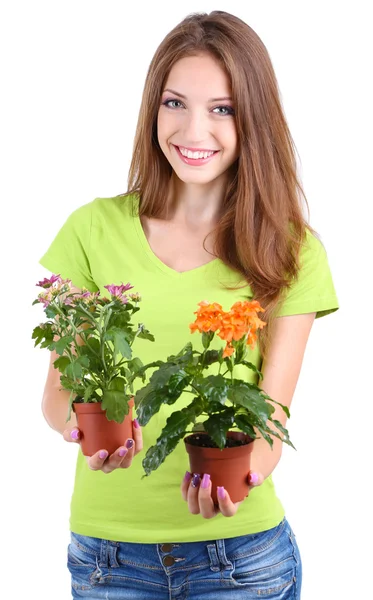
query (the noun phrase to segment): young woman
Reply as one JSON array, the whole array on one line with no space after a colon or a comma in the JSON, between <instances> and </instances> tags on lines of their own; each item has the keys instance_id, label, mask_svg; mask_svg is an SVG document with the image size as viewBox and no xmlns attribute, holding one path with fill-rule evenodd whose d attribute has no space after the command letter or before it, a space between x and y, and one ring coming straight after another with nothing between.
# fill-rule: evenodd
<instances>
[{"instance_id":1,"label":"young woman","mask_svg":"<svg viewBox=\"0 0 373 600\"><path fill-rule=\"evenodd\" d=\"M185 344L194 310L203 298L229 308L235 301L256 297L266 309L262 317L268 324L250 358L263 372L262 388L274 399L290 407L313 320L337 309L338 305L324 247L303 216L304 193L297 177L293 143L280 103L277 81L266 48L253 30L238 18L223 12L189 16L166 36L156 52L147 75L140 112L127 193L113 198L98 198L72 212L40 262L51 271L71 280L74 287L104 292L104 284L130 281L143 297L142 318L157 340L152 346L138 339L133 349L144 363L169 356ZM302 572L298 546L270 477L281 457L281 441L275 440L273 451L264 439L254 440L249 496L238 507L223 489L216 511L211 500L209 474L186 474L180 488L180 471L188 463L182 443L149 478L142 479L141 451L152 445L170 413L183 407L182 397L174 406L168 406L142 430L134 420L132 437L110 457L105 449L87 459L79 452L71 508L71 541L68 552L73 598L145 600L190 599L300 598ZM43 412L48 423L68 441L80 442L74 415L66 430L65 420L69 393L59 390L59 375L52 365L56 357L53 352L43 398ZM285 424L282 409L275 416Z\"/></svg>"}]
</instances>

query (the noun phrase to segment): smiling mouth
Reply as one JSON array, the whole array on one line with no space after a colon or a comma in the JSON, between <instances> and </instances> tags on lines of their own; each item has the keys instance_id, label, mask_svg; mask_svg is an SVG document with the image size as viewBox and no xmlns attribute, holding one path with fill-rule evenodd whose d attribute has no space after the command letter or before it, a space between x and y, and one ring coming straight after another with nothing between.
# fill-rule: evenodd
<instances>
[{"instance_id":1,"label":"smiling mouth","mask_svg":"<svg viewBox=\"0 0 373 600\"><path fill-rule=\"evenodd\" d=\"M187 164L198 166L206 163L210 161L214 156L220 152L219 150L195 149L191 149L179 146L173 145L177 152L180 158Z\"/></svg>"}]
</instances>

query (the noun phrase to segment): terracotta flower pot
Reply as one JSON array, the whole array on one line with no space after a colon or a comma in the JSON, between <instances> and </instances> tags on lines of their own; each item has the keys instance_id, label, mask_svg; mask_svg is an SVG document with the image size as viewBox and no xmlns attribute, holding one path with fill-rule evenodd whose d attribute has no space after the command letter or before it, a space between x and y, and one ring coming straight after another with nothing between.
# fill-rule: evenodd
<instances>
[{"instance_id":1,"label":"terracotta flower pot","mask_svg":"<svg viewBox=\"0 0 373 600\"><path fill-rule=\"evenodd\" d=\"M90 403L73 403L73 409L77 417L77 425L81 433L80 442L82 453L86 456L91 456L98 451L102 449L106 449L111 454L119 447L125 443L126 439L133 437L132 426L132 410L134 406L134 401L132 397L129 403L129 412L125 417L123 422L109 421L106 417L106 411L103 410L100 402Z\"/></svg>"},{"instance_id":2,"label":"terracotta flower pot","mask_svg":"<svg viewBox=\"0 0 373 600\"><path fill-rule=\"evenodd\" d=\"M228 492L232 501L237 502L242 501L248 494L248 483L247 478L250 468L250 455L253 448L252 439L247 435L241 432L228 431L227 437L246 442L243 445L221 449L217 448L210 448L188 443L191 438L197 439L202 434L196 433L192 434L184 438L186 449L189 455L190 472L200 474L202 479L204 473L210 474L212 483L212 489L211 493L214 503L217 504L217 487L223 486Z\"/></svg>"}]
</instances>

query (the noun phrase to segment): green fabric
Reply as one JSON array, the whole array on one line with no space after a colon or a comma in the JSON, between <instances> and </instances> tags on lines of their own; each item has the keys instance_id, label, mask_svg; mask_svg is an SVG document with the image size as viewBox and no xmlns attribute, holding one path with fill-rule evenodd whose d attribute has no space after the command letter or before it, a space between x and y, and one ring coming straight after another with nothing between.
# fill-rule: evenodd
<instances>
[{"instance_id":1,"label":"green fabric","mask_svg":"<svg viewBox=\"0 0 373 600\"><path fill-rule=\"evenodd\" d=\"M103 285L130 282L143 298L138 316L155 337L156 341L136 340L132 350L145 363L177 353L189 339L200 349L200 335L190 334L188 325L193 321L198 302L205 300L219 302L227 311L235 301L253 297L249 286L232 291L223 287L240 283L240 277L218 259L198 268L180 274L162 263L151 251L135 209L137 201L134 197L119 196L112 198L98 198L74 211L62 227L40 263L50 271L72 280L73 285L108 295ZM142 479L142 453L135 457L130 469L115 471L109 475L89 470L82 452L78 453L75 482L71 505L70 529L79 534L120 541L150 543L199 541L233 537L266 530L277 525L284 516L284 509L276 495L272 479L268 478L260 487L253 489L232 520L221 516L208 520L189 513L180 493L180 483L189 465L183 441L156 472ZM304 264L298 281L287 295L279 314L285 315L317 311L318 317L337 309L338 304L325 252L320 242L309 234L307 246L303 252ZM163 406L159 415L154 416L144 429L144 450L153 444L171 411L181 409L190 399L188 394L186 400L182 397L174 406ZM257 348L250 354L250 360L260 368L261 358ZM237 376L249 376L246 369ZM217 338L215 348L223 343Z\"/></svg>"}]
</instances>

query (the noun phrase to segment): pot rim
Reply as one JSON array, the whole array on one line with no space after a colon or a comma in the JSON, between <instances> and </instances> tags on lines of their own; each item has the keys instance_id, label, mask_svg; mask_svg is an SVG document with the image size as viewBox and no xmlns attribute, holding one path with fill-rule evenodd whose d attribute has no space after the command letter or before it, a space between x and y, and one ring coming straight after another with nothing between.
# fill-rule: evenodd
<instances>
[{"instance_id":1,"label":"pot rim","mask_svg":"<svg viewBox=\"0 0 373 600\"><path fill-rule=\"evenodd\" d=\"M213 454L218 457L225 453L233 454L245 452L246 447L250 447L250 452L252 447L251 444L255 440L243 432L239 431L228 431L227 435L228 437L239 438L244 439L246 443L241 445L222 449L218 448L214 448L202 446L197 445L188 443L189 438L197 436L201 434L207 434L204 432L196 432L188 433L186 437L185 436L183 440L185 444L186 449L188 453L193 453L202 451L207 454Z\"/></svg>"}]
</instances>

